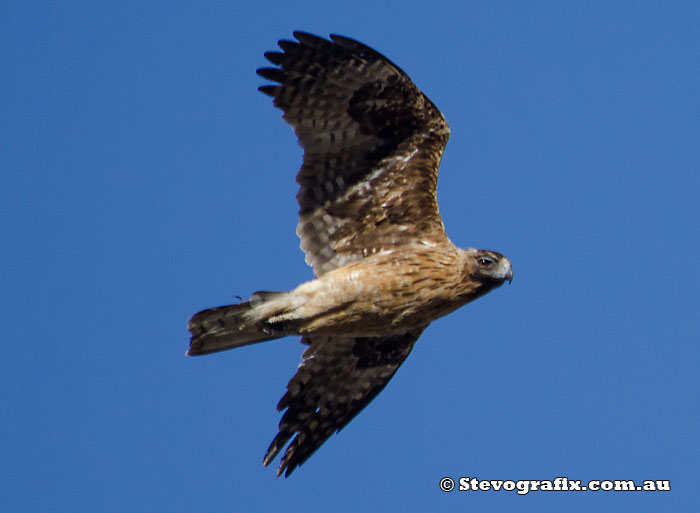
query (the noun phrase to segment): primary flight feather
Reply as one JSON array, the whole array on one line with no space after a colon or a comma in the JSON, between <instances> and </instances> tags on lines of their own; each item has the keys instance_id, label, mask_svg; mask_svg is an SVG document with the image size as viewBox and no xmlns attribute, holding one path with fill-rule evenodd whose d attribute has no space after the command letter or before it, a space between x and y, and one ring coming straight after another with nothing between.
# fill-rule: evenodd
<instances>
[{"instance_id":1,"label":"primary flight feather","mask_svg":"<svg viewBox=\"0 0 700 513\"><path fill-rule=\"evenodd\" d=\"M285 413L263 461L266 466L286 447L277 472L288 475L361 411L388 383L428 324L496 288L513 277L510 261L498 252L475 249L459 249L447 238L437 205L436 188L440 160L450 132L443 115L399 67L374 50L352 39L332 34L328 40L302 32L294 32L295 41L279 40L281 50L264 54L275 67L258 69L259 75L277 84L259 87L282 110L304 150L303 163L297 175L299 212L297 231L307 261L317 278L287 292L255 292L248 302L205 310L191 317L188 327L192 335L188 355L200 355L291 335L299 335L308 347L277 408Z\"/></svg>"}]
</instances>

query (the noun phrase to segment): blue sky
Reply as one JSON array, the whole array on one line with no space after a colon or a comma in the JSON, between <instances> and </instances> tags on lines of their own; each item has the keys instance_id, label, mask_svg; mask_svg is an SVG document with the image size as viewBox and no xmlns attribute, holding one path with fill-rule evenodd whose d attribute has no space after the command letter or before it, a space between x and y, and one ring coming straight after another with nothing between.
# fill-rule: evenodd
<instances>
[{"instance_id":1,"label":"blue sky","mask_svg":"<svg viewBox=\"0 0 700 513\"><path fill-rule=\"evenodd\" d=\"M3 511L456 511L684 511L697 502L700 302L697 256L700 245L700 8L696 2L315 2L24 2L0 5L0 250L3 335L0 506ZM256 290L285 290L312 277L296 240L295 176L302 153L269 99L256 91L264 53L294 30L349 35L376 48L402 67L446 115L452 131L443 162L437 194L448 234L456 244L498 250L513 261L515 281L432 325L382 395L287 480L260 465L280 419L275 407L303 349L295 337L196 359L186 358L188 317L203 308L229 303ZM487 479L669 479L673 490L665 493L599 492L441 492L437 484L443 476Z\"/></svg>"}]
</instances>

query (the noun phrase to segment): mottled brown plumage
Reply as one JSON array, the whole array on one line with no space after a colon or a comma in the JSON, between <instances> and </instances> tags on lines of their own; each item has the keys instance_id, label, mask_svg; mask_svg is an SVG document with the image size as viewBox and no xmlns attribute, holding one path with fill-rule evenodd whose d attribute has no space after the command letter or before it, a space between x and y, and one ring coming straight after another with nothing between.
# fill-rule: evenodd
<instances>
[{"instance_id":1,"label":"mottled brown plumage","mask_svg":"<svg viewBox=\"0 0 700 513\"><path fill-rule=\"evenodd\" d=\"M291 439L277 471L288 475L308 458L333 433L341 429L381 391L410 352L416 340L428 324L512 279L511 263L502 255L492 251L456 248L446 236L437 205L436 190L440 159L449 135L449 127L438 109L397 66L375 51L351 39L331 34L330 40L295 31L296 41L279 41L282 52L267 52L265 57L277 67L258 69L258 74L278 84L259 87L284 113L284 119L292 126L304 151L303 164L297 176L300 211L297 231L303 251L317 278L288 292L256 292L248 302L206 310L194 315L188 324L192 337L188 354L199 355L290 335L299 335L308 347L277 409L284 412L277 434L263 460L267 466Z\"/></svg>"}]
</instances>

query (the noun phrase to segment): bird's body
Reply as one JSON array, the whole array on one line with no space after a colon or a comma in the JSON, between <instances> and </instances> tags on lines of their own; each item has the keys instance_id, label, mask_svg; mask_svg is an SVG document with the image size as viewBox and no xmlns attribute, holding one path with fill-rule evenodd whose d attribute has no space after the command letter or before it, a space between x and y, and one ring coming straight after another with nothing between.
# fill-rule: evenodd
<instances>
[{"instance_id":1,"label":"bird's body","mask_svg":"<svg viewBox=\"0 0 700 513\"><path fill-rule=\"evenodd\" d=\"M189 355L204 354L290 335L300 335L309 348L277 409L285 409L279 432L263 460L267 465L293 436L278 470L288 475L305 460L334 432L340 429L380 392L408 355L418 337L430 323L512 279L511 263L500 253L485 250L456 248L445 234L437 205L436 191L438 166L450 131L442 115L399 68L373 50L353 40L333 35L330 41L302 33L294 33L299 42L279 41L284 53L270 52L265 56L280 68L262 68L258 73L282 85L260 87L264 93L272 95L304 147L304 162L298 174L300 217L297 233L316 278L288 292L255 292L249 302L205 310L193 316L188 327L192 334Z\"/></svg>"},{"instance_id":2,"label":"bird's body","mask_svg":"<svg viewBox=\"0 0 700 513\"><path fill-rule=\"evenodd\" d=\"M295 310L276 315L267 322L289 324L288 332L306 335L318 334L329 335L341 333L354 336L377 336L392 333L401 333L414 328L424 326L462 305L478 293L468 280L445 280L444 275L459 276L465 272L461 253L453 246L446 244L439 248L435 246L425 247L419 243L399 250L389 250L331 271L317 279L300 285L291 294L296 297L301 296L302 305Z\"/></svg>"}]
</instances>

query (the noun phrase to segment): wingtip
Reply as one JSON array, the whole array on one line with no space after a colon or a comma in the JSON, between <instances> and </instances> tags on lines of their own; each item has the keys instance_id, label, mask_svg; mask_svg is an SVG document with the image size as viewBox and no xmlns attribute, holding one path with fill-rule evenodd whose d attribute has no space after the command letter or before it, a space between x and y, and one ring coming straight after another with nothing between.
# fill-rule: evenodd
<instances>
[{"instance_id":1,"label":"wingtip","mask_svg":"<svg viewBox=\"0 0 700 513\"><path fill-rule=\"evenodd\" d=\"M266 59L272 63L276 65L282 65L285 59L285 55L283 52L273 51L268 51L263 54Z\"/></svg>"},{"instance_id":2,"label":"wingtip","mask_svg":"<svg viewBox=\"0 0 700 513\"><path fill-rule=\"evenodd\" d=\"M322 37L305 31L300 30L296 30L292 32L293 37L299 41L302 42L305 40L316 40L323 39Z\"/></svg>"},{"instance_id":3,"label":"wingtip","mask_svg":"<svg viewBox=\"0 0 700 513\"><path fill-rule=\"evenodd\" d=\"M271 462L273 458L272 456L271 458L269 451L265 455L262 463L264 467L268 467Z\"/></svg>"},{"instance_id":4,"label":"wingtip","mask_svg":"<svg viewBox=\"0 0 700 513\"><path fill-rule=\"evenodd\" d=\"M358 41L338 33L331 33L329 36L330 40L334 42L339 41L350 41L356 43L358 43Z\"/></svg>"},{"instance_id":5,"label":"wingtip","mask_svg":"<svg viewBox=\"0 0 700 513\"><path fill-rule=\"evenodd\" d=\"M278 478L284 473L286 479L292 472L285 465L283 460L278 467L275 472ZM276 456L278 454L276 453L273 454L268 452L263 459L263 466L267 468Z\"/></svg>"},{"instance_id":6,"label":"wingtip","mask_svg":"<svg viewBox=\"0 0 700 513\"><path fill-rule=\"evenodd\" d=\"M261 77L265 79L277 82L282 83L286 77L284 71L279 68L261 67L256 70L256 74Z\"/></svg>"},{"instance_id":7,"label":"wingtip","mask_svg":"<svg viewBox=\"0 0 700 513\"><path fill-rule=\"evenodd\" d=\"M270 96L274 98L276 94L276 91L278 86L266 85L262 85L264 86L260 86L256 89L262 93L266 95Z\"/></svg>"}]
</instances>

